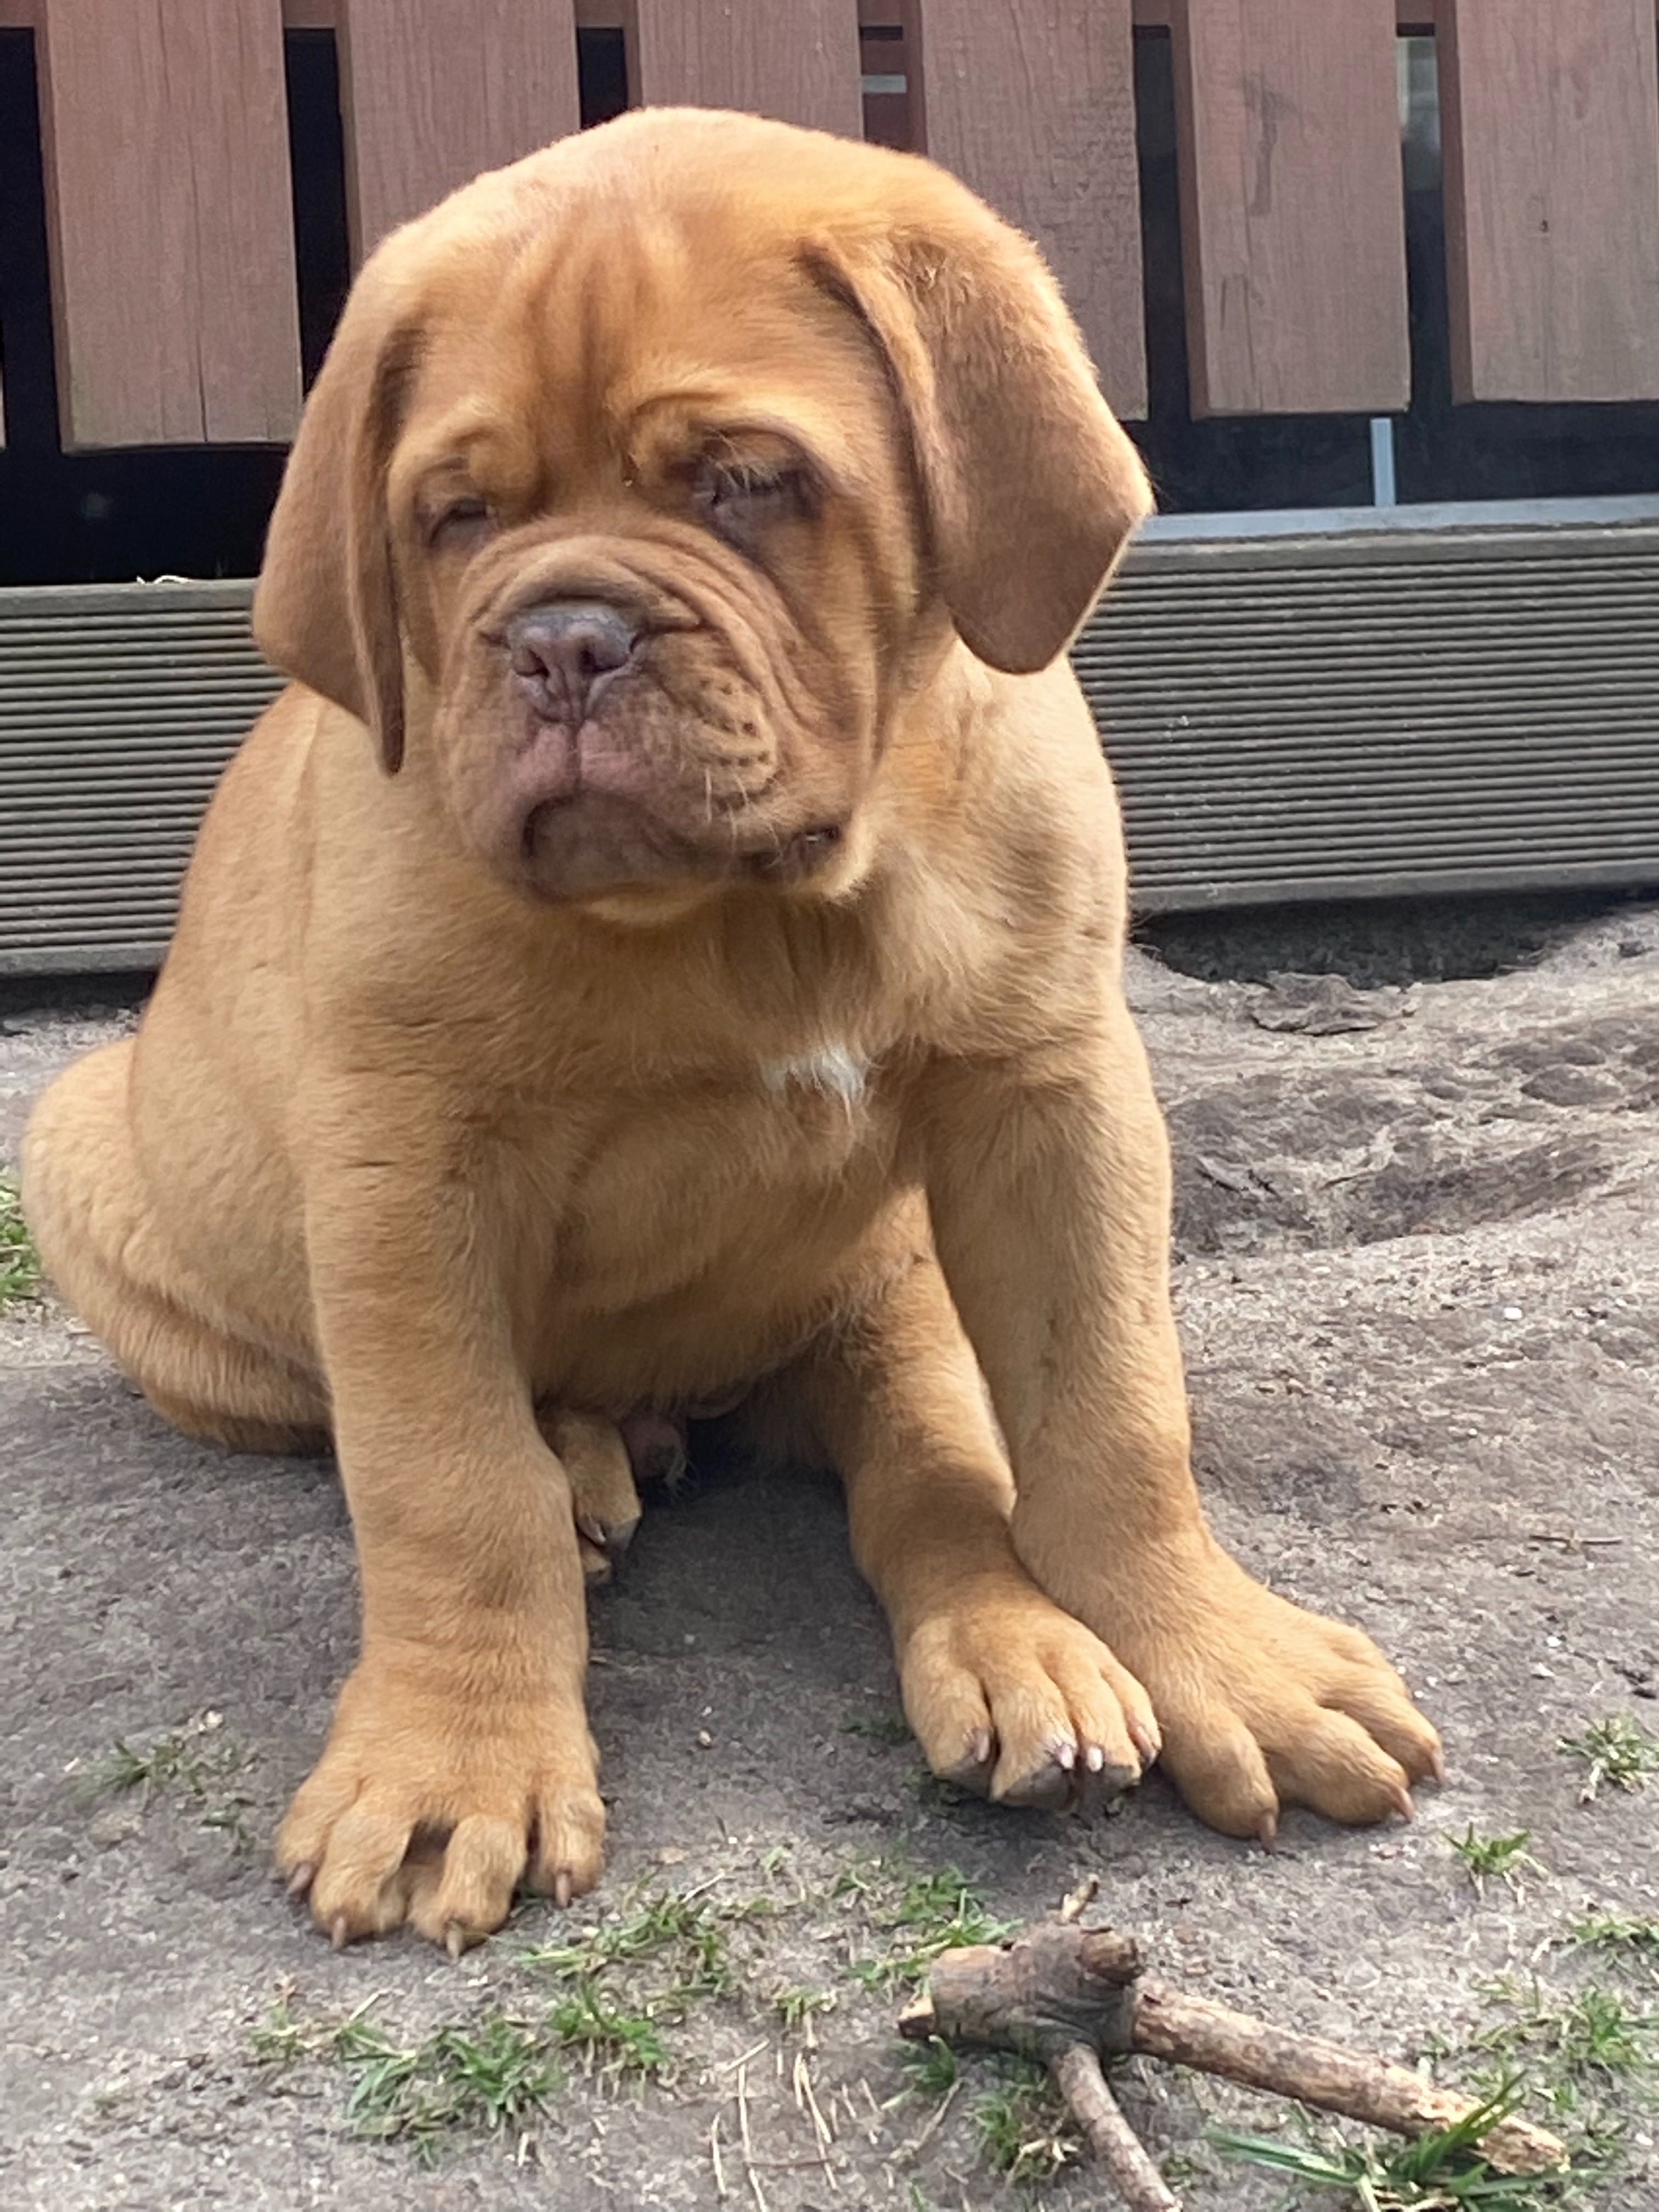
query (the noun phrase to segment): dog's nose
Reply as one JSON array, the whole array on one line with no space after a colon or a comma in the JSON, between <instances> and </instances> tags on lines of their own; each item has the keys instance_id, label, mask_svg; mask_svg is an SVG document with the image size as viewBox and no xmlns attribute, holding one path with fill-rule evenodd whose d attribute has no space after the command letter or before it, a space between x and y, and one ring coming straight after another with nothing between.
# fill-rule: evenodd
<instances>
[{"instance_id":1,"label":"dog's nose","mask_svg":"<svg viewBox=\"0 0 1659 2212\"><path fill-rule=\"evenodd\" d=\"M509 665L540 714L580 726L605 683L630 662L640 632L622 611L602 600L547 601L523 610L507 624Z\"/></svg>"}]
</instances>

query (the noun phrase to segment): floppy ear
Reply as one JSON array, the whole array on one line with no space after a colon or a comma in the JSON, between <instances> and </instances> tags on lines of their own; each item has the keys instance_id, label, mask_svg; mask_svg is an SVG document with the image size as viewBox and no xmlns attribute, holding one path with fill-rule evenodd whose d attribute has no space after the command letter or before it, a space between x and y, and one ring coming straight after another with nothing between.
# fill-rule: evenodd
<instances>
[{"instance_id":1,"label":"floppy ear","mask_svg":"<svg viewBox=\"0 0 1659 2212\"><path fill-rule=\"evenodd\" d=\"M936 216L860 240L833 235L807 257L818 281L849 305L874 336L907 422L939 588L963 641L982 661L1010 672L1031 673L1048 665L1065 647L1092 606L1131 532L1152 509L1150 487L1138 453L1100 394L1084 343L1037 250L958 186Z\"/></svg>"},{"instance_id":2,"label":"floppy ear","mask_svg":"<svg viewBox=\"0 0 1659 2212\"><path fill-rule=\"evenodd\" d=\"M355 289L307 404L272 516L253 605L255 640L273 665L330 699L369 726L387 774L398 771L404 750L404 678L402 646L386 491L386 471L416 361L418 337L412 326L393 325L370 274Z\"/></svg>"}]
</instances>

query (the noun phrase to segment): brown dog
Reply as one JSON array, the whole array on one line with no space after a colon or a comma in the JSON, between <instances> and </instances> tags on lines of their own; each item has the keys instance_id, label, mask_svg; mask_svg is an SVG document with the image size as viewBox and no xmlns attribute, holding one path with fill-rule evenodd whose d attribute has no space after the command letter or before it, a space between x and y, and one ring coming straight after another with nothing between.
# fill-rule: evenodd
<instances>
[{"instance_id":1,"label":"brown dog","mask_svg":"<svg viewBox=\"0 0 1659 2212\"><path fill-rule=\"evenodd\" d=\"M522 1875L564 1899L599 1877L603 1815L585 1717L581 1540L635 1511L615 1427L760 1383L846 1480L855 1552L890 1618L908 1717L934 1768L1014 1802L1054 1802L1085 1772L1127 1784L1158 1749L1194 1809L1229 1833L1268 1835L1285 1800L1353 1822L1403 1813L1438 1743L1370 1641L1270 1595L1216 1547L1195 1498L1167 1269L1170 1194L1164 1130L1119 984L1125 871L1110 781L1063 651L1149 500L1038 256L929 163L733 115L643 112L483 179L384 244L361 276L304 419L274 520L254 616L266 652L295 679L240 750L203 827L173 948L139 1035L74 1066L41 1103L26 1150L27 1203L55 1277L160 1410L188 1431L265 1449L332 1431L362 1564L363 1644L321 1759L283 1825L278 1856L337 1942L410 1920L453 1948L500 1923Z\"/></svg>"}]
</instances>

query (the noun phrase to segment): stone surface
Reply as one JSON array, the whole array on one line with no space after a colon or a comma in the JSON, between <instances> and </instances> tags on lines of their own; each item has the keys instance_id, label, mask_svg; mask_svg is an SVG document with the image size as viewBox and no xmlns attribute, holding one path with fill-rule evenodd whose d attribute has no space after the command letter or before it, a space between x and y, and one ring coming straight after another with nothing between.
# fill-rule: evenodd
<instances>
[{"instance_id":1,"label":"stone surface","mask_svg":"<svg viewBox=\"0 0 1659 2212\"><path fill-rule=\"evenodd\" d=\"M337 2069L261 2069L250 2038L283 1991L298 2015L336 2016L366 2001L399 2033L527 2000L520 1939L549 1936L548 1908L455 1967L409 1939L332 1956L271 1884L265 1839L317 1747L356 1630L349 1532L330 1466L226 1458L169 1433L51 1306L0 1323L7 1515L0 1545L0 1692L8 1751L0 1780L0 2201L21 2212L161 2212L161 2208L690 2207L716 2203L708 2131L721 2118L728 2186L742 2191L733 2094L741 2056L765 2203L781 2212L839 2205L957 2208L1015 2201L980 2157L971 2116L981 2071L908 2161L933 2106L906 2100L890 2002L847 1977L847 1908L823 1899L838 1871L875 1851L963 1869L1008 1917L1048 1910L1085 1870L1167 1971L1214 1995L1395 2053L1470 2033L1487 1977L1524 1968L1568 1986L1576 1969L1551 1943L1586 1905L1659 1913L1658 1790L1583 1804L1558 1739L1595 1715L1626 1711L1659 1729L1659 908L1527 922L1526 964L1467 979L1435 946L1406 969L1304 917L1276 947L1267 922L1168 945L1208 980L1136 955L1132 985L1170 1114L1179 1173L1176 1277L1203 1478L1218 1528L1249 1565L1290 1595L1360 1621L1392 1652L1446 1732L1451 1776L1407 1830L1347 1835L1294 1814L1271 1857L1200 1831L1156 1777L1116 1818L1092 1825L944 1802L878 1725L894 1695L878 1617L852 1570L834 1491L793 1474L708 1470L647 1515L616 1585L594 1598L593 1717L614 1808L606 1908L639 1881L783 1905L755 1939L741 1989L678 2030L675 2085L620 2098L575 2078L532 2147L469 2141L426 2171L404 2148L353 2139ZM1149 2073L1124 2093L1149 2141L1197 2159L1182 2195L1192 2212L1279 2203L1272 2179L1218 2167L1200 2134L1226 2096ZM28 1101L59 1063L132 1017L14 1005L0 1042L0 1154L14 1149ZM120 1738L140 1745L206 1712L204 1782L108 1800L76 1787ZM795 2051L767 2002L781 1982L836 1989L809 2063L836 2130L834 2190L774 2050ZM1445 1839L1466 1827L1529 1831L1545 1876L1479 1898ZM1605 2206L1659 2205L1651 2127ZM1094 2178L1073 2172L1034 2200L1068 2209L1101 2202Z\"/></svg>"}]
</instances>

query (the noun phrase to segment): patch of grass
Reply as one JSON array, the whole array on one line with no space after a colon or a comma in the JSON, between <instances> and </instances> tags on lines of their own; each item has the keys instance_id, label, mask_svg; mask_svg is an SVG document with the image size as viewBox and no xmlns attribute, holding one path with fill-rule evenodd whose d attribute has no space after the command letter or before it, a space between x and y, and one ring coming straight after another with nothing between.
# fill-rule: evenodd
<instances>
[{"instance_id":1,"label":"patch of grass","mask_svg":"<svg viewBox=\"0 0 1659 2212\"><path fill-rule=\"evenodd\" d=\"M333 2026L296 2023L284 2001L252 2038L254 2056L267 2067L281 2068L318 2057L331 2058L351 2077L345 2118L353 2134L368 2140L404 2142L424 2164L434 2163L446 2140L459 2131L522 2132L543 2117L564 2078L550 2032L501 2013L491 2013L470 2027L444 2026L414 2043L401 2043L361 2008Z\"/></svg>"},{"instance_id":2,"label":"patch of grass","mask_svg":"<svg viewBox=\"0 0 1659 2212\"><path fill-rule=\"evenodd\" d=\"M1577 2170L1612 2167L1637 2107L1651 2100L1659 2054L1659 2015L1644 2012L1619 1990L1590 1982L1570 1991L1547 1990L1536 1981L1506 1978L1486 1986L1482 1994L1504 2014L1474 2036L1470 2049L1486 2062L1478 2082L1489 2091L1496 2082L1519 2081L1568 2142Z\"/></svg>"},{"instance_id":3,"label":"patch of grass","mask_svg":"<svg viewBox=\"0 0 1659 2212\"><path fill-rule=\"evenodd\" d=\"M525 1964L563 1978L592 1981L611 1970L665 1960L673 1966L675 1991L686 2001L729 1993L734 1983L728 1934L734 1923L759 1917L772 1908L763 1899L735 1905L670 1893L641 1897L636 1892L622 1910L562 1943L532 1947L522 1954Z\"/></svg>"},{"instance_id":4,"label":"patch of grass","mask_svg":"<svg viewBox=\"0 0 1659 2212\"><path fill-rule=\"evenodd\" d=\"M38 1254L21 1209L21 1196L16 1182L10 1175L0 1174L0 1313L35 1300L41 1283L41 1268Z\"/></svg>"},{"instance_id":5,"label":"patch of grass","mask_svg":"<svg viewBox=\"0 0 1659 2212\"><path fill-rule=\"evenodd\" d=\"M1030 2059L1003 2062L1001 2085L975 2104L972 2114L983 2156L992 2167L1012 2182L1034 2186L1048 2182L1079 2155L1080 2142L1064 2105L1046 2069Z\"/></svg>"},{"instance_id":6,"label":"patch of grass","mask_svg":"<svg viewBox=\"0 0 1659 2212\"><path fill-rule=\"evenodd\" d=\"M1477 1892L1484 1896L1486 1881L1501 1878L1517 1898L1522 1893L1522 1875L1530 1873L1547 1878L1547 1871L1527 1850L1531 1832L1522 1831L1505 1836L1480 1834L1471 1824L1462 1837L1448 1834L1444 1840L1463 1863Z\"/></svg>"},{"instance_id":7,"label":"patch of grass","mask_svg":"<svg viewBox=\"0 0 1659 2212\"><path fill-rule=\"evenodd\" d=\"M520 1954L522 1963L569 1985L547 2014L547 2028L557 2043L578 2053L587 2070L614 2078L627 2075L649 2078L669 2073L672 2056L662 2031L683 2022L697 2005L734 1993L738 1974L731 1948L732 1931L777 1909L764 1898L732 1902L694 1895L635 1891L617 1911L560 1942L529 1947Z\"/></svg>"},{"instance_id":8,"label":"patch of grass","mask_svg":"<svg viewBox=\"0 0 1659 2212\"><path fill-rule=\"evenodd\" d=\"M1632 1917L1609 1912L1592 1913L1570 1925L1565 1935L1571 1948L1589 1949L1659 1964L1659 1917Z\"/></svg>"},{"instance_id":9,"label":"patch of grass","mask_svg":"<svg viewBox=\"0 0 1659 2212\"><path fill-rule=\"evenodd\" d=\"M852 1961L850 1972L867 1990L884 1993L922 1979L933 1961L946 1950L964 1946L1001 1942L1014 1932L1016 1923L997 1920L989 1914L976 1891L957 1868L947 1867L933 1873L914 1876L905 1885L894 1907L875 1917L890 1938L887 1951L879 1957Z\"/></svg>"},{"instance_id":10,"label":"patch of grass","mask_svg":"<svg viewBox=\"0 0 1659 2212\"><path fill-rule=\"evenodd\" d=\"M803 1986L790 1986L779 1989L773 1995L772 2002L784 2027L792 2032L799 2032L813 2016L825 2014L834 2009L838 1999L833 1991Z\"/></svg>"},{"instance_id":11,"label":"patch of grass","mask_svg":"<svg viewBox=\"0 0 1659 2212\"><path fill-rule=\"evenodd\" d=\"M831 1898L839 1902L866 1903L878 1895L888 1881L884 1862L879 1856L860 1853L849 1856L836 1875L830 1893Z\"/></svg>"},{"instance_id":12,"label":"patch of grass","mask_svg":"<svg viewBox=\"0 0 1659 2212\"><path fill-rule=\"evenodd\" d=\"M1659 1771L1659 1740L1630 1714L1613 1714L1589 1723L1577 1736L1561 1738L1559 1747L1565 1754L1583 1760L1589 1771L1578 1796L1581 1805L1594 1802L1604 1780L1629 1793L1644 1789L1649 1778Z\"/></svg>"},{"instance_id":13,"label":"patch of grass","mask_svg":"<svg viewBox=\"0 0 1659 2212\"><path fill-rule=\"evenodd\" d=\"M256 1800L238 1784L258 1762L258 1755L225 1730L222 1714L209 1710L142 1743L120 1737L103 1756L71 1770L76 1795L84 1802L137 1793L145 1807L162 1797L196 1812L200 1826L224 1833L234 1850L251 1850L255 1841L251 1816Z\"/></svg>"},{"instance_id":14,"label":"patch of grass","mask_svg":"<svg viewBox=\"0 0 1659 2212\"><path fill-rule=\"evenodd\" d=\"M950 2093L960 2078L960 2065L955 2047L940 2037L933 2036L922 2044L907 2044L902 2054L908 2088L918 2096L939 2097Z\"/></svg>"},{"instance_id":15,"label":"patch of grass","mask_svg":"<svg viewBox=\"0 0 1659 2212\"><path fill-rule=\"evenodd\" d=\"M842 1732L869 1741L883 1748L896 1748L910 1742L912 1732L902 1713L894 1709L878 1709L872 1711L855 1711L848 1715L841 1723Z\"/></svg>"},{"instance_id":16,"label":"patch of grass","mask_svg":"<svg viewBox=\"0 0 1659 2212\"><path fill-rule=\"evenodd\" d=\"M1370 2138L1356 2144L1308 2127L1300 2143L1217 2128L1207 2139L1229 2158L1273 2171L1311 2191L1338 2194L1366 2212L1460 2212L1460 2207L1479 2207L1480 2212L1529 2212L1570 2202L1571 2176L1559 2175L1511 2177L1495 2172L1474 2148L1481 2135L1517 2107L1520 2099L1517 2086L1509 2083L1460 2123L1413 2141L1395 2142Z\"/></svg>"},{"instance_id":17,"label":"patch of grass","mask_svg":"<svg viewBox=\"0 0 1659 2212\"><path fill-rule=\"evenodd\" d=\"M659 2009L650 2004L630 2011L593 1983L583 1981L552 2007L547 2016L549 2030L561 2045L580 2054L586 2069L615 2077L629 2074L648 2078L665 2074L671 2061L658 2026Z\"/></svg>"},{"instance_id":18,"label":"patch of grass","mask_svg":"<svg viewBox=\"0 0 1659 2212\"><path fill-rule=\"evenodd\" d=\"M1561 2090L1610 2086L1647 2075L1659 2060L1659 2015L1640 2010L1621 1992L1593 1982L1565 1995L1545 1991L1536 1982L1525 1984L1509 1978L1488 1985L1486 1995L1506 2008L1510 2017L1481 2032L1474 2046L1495 2054L1505 2066L1524 2062L1543 2078L1542 2087L1558 2105Z\"/></svg>"}]
</instances>

